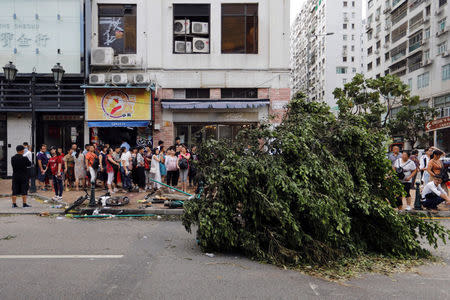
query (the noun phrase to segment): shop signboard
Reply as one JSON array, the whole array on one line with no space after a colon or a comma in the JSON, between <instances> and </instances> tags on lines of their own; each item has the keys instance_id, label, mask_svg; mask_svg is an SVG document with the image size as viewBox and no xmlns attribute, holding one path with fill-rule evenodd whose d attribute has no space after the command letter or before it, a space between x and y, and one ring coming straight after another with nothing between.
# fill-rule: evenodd
<instances>
[{"instance_id":1,"label":"shop signboard","mask_svg":"<svg viewBox=\"0 0 450 300\"><path fill-rule=\"evenodd\" d=\"M427 132L437 130L446 128L450 128L450 117L443 117L445 118L441 118L428 122L425 124L425 128Z\"/></svg>"},{"instance_id":2,"label":"shop signboard","mask_svg":"<svg viewBox=\"0 0 450 300\"><path fill-rule=\"evenodd\" d=\"M119 123L127 121L147 121L151 120L151 93L145 89L140 88L122 89L114 89L92 88L87 90L86 98L87 110L87 121L112 121L116 123Z\"/></svg>"},{"instance_id":3,"label":"shop signboard","mask_svg":"<svg viewBox=\"0 0 450 300\"><path fill-rule=\"evenodd\" d=\"M82 36L82 25L83 13L81 0L0 0L0 61L4 64L11 61L15 64L20 73L30 73L34 70L38 73L51 73L51 69L58 61L63 66L67 73L79 74L81 70Z\"/></svg>"}]
</instances>

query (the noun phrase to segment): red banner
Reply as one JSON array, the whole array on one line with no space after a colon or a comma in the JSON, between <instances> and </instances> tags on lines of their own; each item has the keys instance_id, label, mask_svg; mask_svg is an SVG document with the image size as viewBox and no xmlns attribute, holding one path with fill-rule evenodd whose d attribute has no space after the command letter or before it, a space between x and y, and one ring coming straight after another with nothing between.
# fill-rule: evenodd
<instances>
[{"instance_id":1,"label":"red banner","mask_svg":"<svg viewBox=\"0 0 450 300\"><path fill-rule=\"evenodd\" d=\"M428 122L425 124L425 128L427 132L437 130L439 129L450 128L450 117L443 117L445 118L441 118Z\"/></svg>"}]
</instances>

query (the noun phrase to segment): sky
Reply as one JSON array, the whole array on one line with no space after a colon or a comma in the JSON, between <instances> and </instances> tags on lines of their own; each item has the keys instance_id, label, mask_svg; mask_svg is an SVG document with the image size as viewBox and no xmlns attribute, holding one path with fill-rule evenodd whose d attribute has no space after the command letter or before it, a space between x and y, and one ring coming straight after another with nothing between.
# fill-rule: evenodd
<instances>
[{"instance_id":1,"label":"sky","mask_svg":"<svg viewBox=\"0 0 450 300\"><path fill-rule=\"evenodd\" d=\"M290 9L290 15L291 25L295 18L296 14L299 12L304 2L306 2L306 0L291 0L290 3L291 8ZM363 18L365 15L365 5L363 5Z\"/></svg>"}]
</instances>

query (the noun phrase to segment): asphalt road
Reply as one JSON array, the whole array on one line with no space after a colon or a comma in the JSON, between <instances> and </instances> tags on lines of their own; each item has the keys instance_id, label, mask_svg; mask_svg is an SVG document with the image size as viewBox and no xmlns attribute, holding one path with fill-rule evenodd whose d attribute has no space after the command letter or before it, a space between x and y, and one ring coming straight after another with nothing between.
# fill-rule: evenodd
<instances>
[{"instance_id":1,"label":"asphalt road","mask_svg":"<svg viewBox=\"0 0 450 300\"><path fill-rule=\"evenodd\" d=\"M44 218L33 216L0 217L0 239L10 235L16 237L0 241L0 299L197 299L450 299L450 266L441 264L421 267L417 273L398 274L391 277L374 274L370 274L342 285L307 276L297 272L255 262L239 256L229 255L216 255L212 259L199 251L194 236L186 233L180 222L125 220L81 220ZM450 263L450 245L439 249L437 254L443 257L446 263ZM98 257L79 257L78 255L101 255ZM443 222L450 228L450 221ZM46 255L41 258L34 255Z\"/></svg>"}]
</instances>

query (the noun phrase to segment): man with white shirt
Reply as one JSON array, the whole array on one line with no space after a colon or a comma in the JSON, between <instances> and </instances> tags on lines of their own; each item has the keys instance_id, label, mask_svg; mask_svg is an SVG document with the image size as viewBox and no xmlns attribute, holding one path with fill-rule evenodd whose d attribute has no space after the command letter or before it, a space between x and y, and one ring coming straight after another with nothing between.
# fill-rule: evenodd
<instances>
[{"instance_id":1,"label":"man with white shirt","mask_svg":"<svg viewBox=\"0 0 450 300\"><path fill-rule=\"evenodd\" d=\"M126 149L125 147L121 147L121 150L122 154L120 158L121 164L120 170L121 172L122 186L123 190L126 190L131 191L132 186L131 185L131 172L129 169L130 162L131 158L131 152Z\"/></svg>"},{"instance_id":2,"label":"man with white shirt","mask_svg":"<svg viewBox=\"0 0 450 300\"><path fill-rule=\"evenodd\" d=\"M433 152L433 148L431 147L426 149L425 149L424 153L419 160L420 166L419 164L419 168L422 174L422 178L421 179L424 185L428 184L430 176L430 175L426 170L428 166L428 164L431 158L430 158Z\"/></svg>"},{"instance_id":3,"label":"man with white shirt","mask_svg":"<svg viewBox=\"0 0 450 300\"><path fill-rule=\"evenodd\" d=\"M448 204L450 204L450 198L446 193L441 186L442 180L441 176L436 176L433 181L429 182L424 188L422 192L422 205L428 209L436 209L439 204L445 201Z\"/></svg>"}]
</instances>

